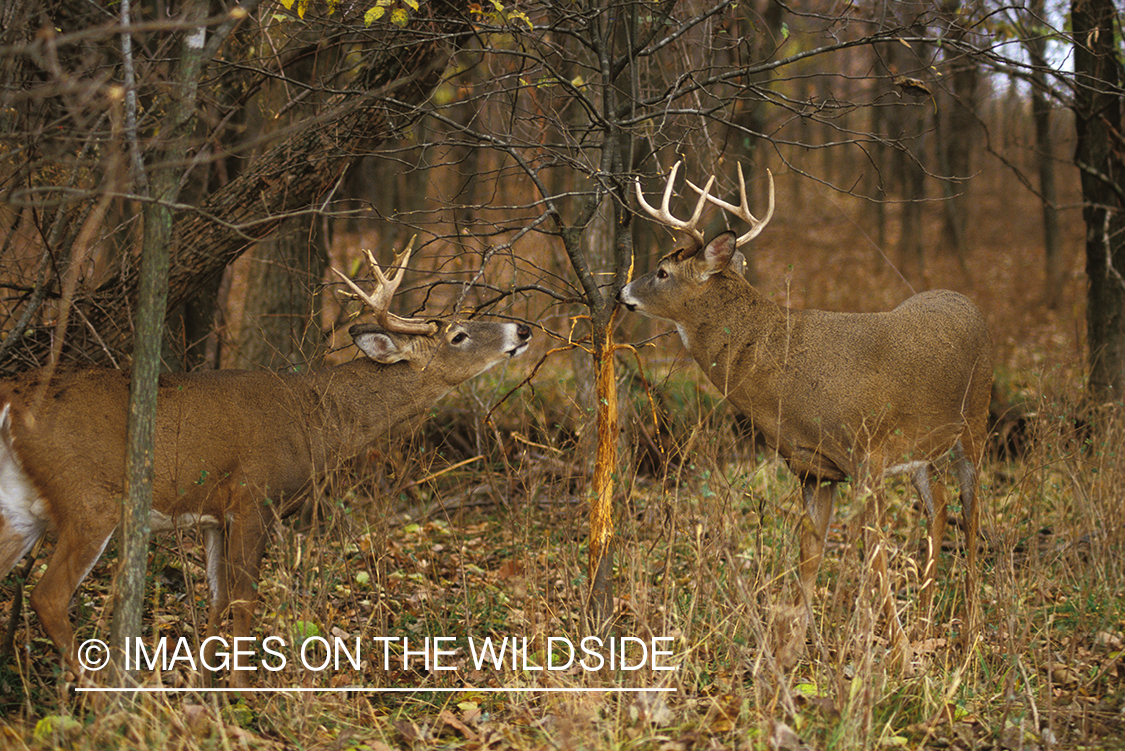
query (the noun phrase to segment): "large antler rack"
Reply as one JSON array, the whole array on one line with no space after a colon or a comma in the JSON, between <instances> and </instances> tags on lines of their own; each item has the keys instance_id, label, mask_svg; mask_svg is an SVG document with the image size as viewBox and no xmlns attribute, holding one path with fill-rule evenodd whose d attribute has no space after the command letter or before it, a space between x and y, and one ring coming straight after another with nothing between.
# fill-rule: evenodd
<instances>
[{"instance_id":1,"label":"large antler rack","mask_svg":"<svg viewBox=\"0 0 1125 751\"><path fill-rule=\"evenodd\" d=\"M708 199L710 189L715 181L714 175L708 181L690 219L686 220L679 220L670 212L670 202L676 176L683 161L677 161L671 171L663 194L661 206L659 210L650 205L644 197L641 188L639 176L635 178L635 185L638 202L647 213L663 225L686 232L701 246L706 242L702 232L697 226Z\"/></svg>"},{"instance_id":2,"label":"large antler rack","mask_svg":"<svg viewBox=\"0 0 1125 751\"><path fill-rule=\"evenodd\" d=\"M703 190L687 180L688 186L701 195L701 201L705 199L729 213L747 222L751 229L736 239L736 248L740 248L756 237L766 226L773 216L775 205L775 192L774 183L771 170L767 169L769 188L768 210L764 218L759 220L749 211L746 187L741 163L737 163L740 192L740 205L736 206L708 194L714 178L713 176Z\"/></svg>"},{"instance_id":3,"label":"large antler rack","mask_svg":"<svg viewBox=\"0 0 1125 751\"><path fill-rule=\"evenodd\" d=\"M437 324L417 318L404 318L390 312L389 308L391 300L403 278L416 238L412 237L406 248L395 256L394 266L398 269L389 280L369 250L364 250L376 281L376 287L373 294L366 293L349 277L337 269L332 269L351 289L353 295L368 305L375 313L378 324L389 332L416 335L431 335L437 332Z\"/></svg>"},{"instance_id":4,"label":"large antler rack","mask_svg":"<svg viewBox=\"0 0 1125 751\"><path fill-rule=\"evenodd\" d=\"M661 206L659 210L651 206L645 199L641 190L639 176L635 181L638 202L647 213L662 224L687 233L701 246L705 244L705 239L698 225L704 206L709 202L715 205L750 224L751 229L736 240L736 247L742 247L761 232L772 218L775 206L775 193L772 173L767 169L769 180L769 204L766 216L759 221L749 210L745 182L741 165L737 164L740 189L740 205L736 206L709 194L717 178L713 174L702 189L687 180L687 185L700 195L690 220L679 220L671 214L670 203L674 182L682 161L677 161L671 171L663 194Z\"/></svg>"}]
</instances>

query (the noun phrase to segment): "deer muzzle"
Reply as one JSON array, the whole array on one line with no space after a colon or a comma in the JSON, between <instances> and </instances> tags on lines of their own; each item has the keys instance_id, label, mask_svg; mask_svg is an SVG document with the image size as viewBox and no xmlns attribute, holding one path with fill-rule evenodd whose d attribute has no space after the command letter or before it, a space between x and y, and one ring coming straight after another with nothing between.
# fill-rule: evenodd
<instances>
[{"instance_id":1,"label":"deer muzzle","mask_svg":"<svg viewBox=\"0 0 1125 751\"><path fill-rule=\"evenodd\" d=\"M506 350L509 357L514 357L520 354L528 348L532 333L532 329L526 324L513 324L516 342L513 346Z\"/></svg>"},{"instance_id":2,"label":"deer muzzle","mask_svg":"<svg viewBox=\"0 0 1125 751\"><path fill-rule=\"evenodd\" d=\"M640 306L640 302L633 296L631 289L634 283L631 282L620 290L617 298L619 303L623 305L631 312L636 312Z\"/></svg>"}]
</instances>

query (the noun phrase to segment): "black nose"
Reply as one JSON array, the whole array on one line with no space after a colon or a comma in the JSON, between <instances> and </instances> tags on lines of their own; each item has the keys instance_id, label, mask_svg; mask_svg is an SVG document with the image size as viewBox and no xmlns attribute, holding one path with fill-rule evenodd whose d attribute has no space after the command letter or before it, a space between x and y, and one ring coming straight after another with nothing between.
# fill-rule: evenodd
<instances>
[{"instance_id":1,"label":"black nose","mask_svg":"<svg viewBox=\"0 0 1125 751\"><path fill-rule=\"evenodd\" d=\"M517 328L517 336L522 340L526 340L530 338L532 334L532 330L528 325L524 324L519 324Z\"/></svg>"}]
</instances>

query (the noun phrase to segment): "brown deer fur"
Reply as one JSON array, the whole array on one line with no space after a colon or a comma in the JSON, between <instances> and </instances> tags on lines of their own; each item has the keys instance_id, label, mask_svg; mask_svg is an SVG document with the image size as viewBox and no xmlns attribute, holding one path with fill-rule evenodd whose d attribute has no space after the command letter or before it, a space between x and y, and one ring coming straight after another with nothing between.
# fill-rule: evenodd
<instances>
[{"instance_id":1,"label":"brown deer fur","mask_svg":"<svg viewBox=\"0 0 1125 751\"><path fill-rule=\"evenodd\" d=\"M963 509L968 564L966 612L971 623L979 508L975 497L976 469L984 446L992 373L990 337L982 314L965 296L945 289L915 294L890 312L842 313L784 308L766 298L741 276L744 260L737 251L735 234L729 232L664 257L654 270L623 287L619 300L631 309L675 324L688 351L722 394L753 423L802 483L805 509L801 532L799 623L780 643L779 660L792 665L802 648L811 596L833 510L836 483L852 478L873 491L867 528L879 528L883 515L880 487L886 475L907 474L918 491L930 520L929 549L923 575L923 609L928 613L946 516L939 460L952 453ZM885 544L866 545L879 578L884 606L900 659L909 670L910 646L898 622L887 576ZM742 211L755 227L751 237L765 225ZM643 203L654 216L660 213Z\"/></svg>"},{"instance_id":2,"label":"brown deer fur","mask_svg":"<svg viewBox=\"0 0 1125 751\"><path fill-rule=\"evenodd\" d=\"M509 323L453 322L432 326L430 334L402 334L371 325L352 326L353 338L365 356L340 366L306 374L228 371L161 376L158 399L152 521L154 531L197 526L203 530L212 599L207 631L214 636L230 607L234 637L249 637L259 568L271 522L296 508L316 480L467 379L524 350L532 333L526 325ZM0 578L51 528L57 533L56 551L31 597L31 604L50 637L77 671L74 638L67 611L73 592L97 560L119 522L125 467L128 374L113 370L84 370L56 375L47 384L39 371L0 384ZM246 685L246 673L231 673L232 685Z\"/></svg>"}]
</instances>

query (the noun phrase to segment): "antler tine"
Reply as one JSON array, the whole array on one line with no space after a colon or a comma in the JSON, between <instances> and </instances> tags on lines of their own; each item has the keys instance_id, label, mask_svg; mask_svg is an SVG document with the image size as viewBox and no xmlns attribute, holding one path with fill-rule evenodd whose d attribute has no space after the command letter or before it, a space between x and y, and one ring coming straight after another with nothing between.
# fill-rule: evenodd
<instances>
[{"instance_id":1,"label":"antler tine","mask_svg":"<svg viewBox=\"0 0 1125 751\"><path fill-rule=\"evenodd\" d=\"M741 247L756 237L766 226L773 216L775 205L775 194L774 183L771 170L767 169L769 188L769 200L767 213L763 219L759 220L750 212L744 178L741 163L737 163L740 191L740 205L736 206L714 196L706 196L709 201L724 210L749 223L752 228L736 240L736 247ZM699 194L705 194L696 186L688 180L688 185Z\"/></svg>"},{"instance_id":2,"label":"antler tine","mask_svg":"<svg viewBox=\"0 0 1125 751\"><path fill-rule=\"evenodd\" d=\"M337 269L332 269L351 289L355 295L366 303L375 313L377 322L387 331L405 334L431 335L438 329L434 323L415 318L404 318L391 313L389 309L390 303L404 276L406 265L412 253L415 235L403 251L397 254L394 263L397 269L390 279L386 276L370 251L365 249L365 253L377 283L374 295L365 292L346 275Z\"/></svg>"},{"instance_id":3,"label":"antler tine","mask_svg":"<svg viewBox=\"0 0 1125 751\"><path fill-rule=\"evenodd\" d=\"M709 197L709 192L715 178L711 178L703 191L690 219L686 221L675 218L670 212L670 202L676 176L683 160L676 162L671 171L662 198L661 207L658 211L648 203L642 193L639 176L635 178L635 185L638 202L647 213L662 224L688 233L702 246L704 242L703 232L696 227Z\"/></svg>"}]
</instances>

